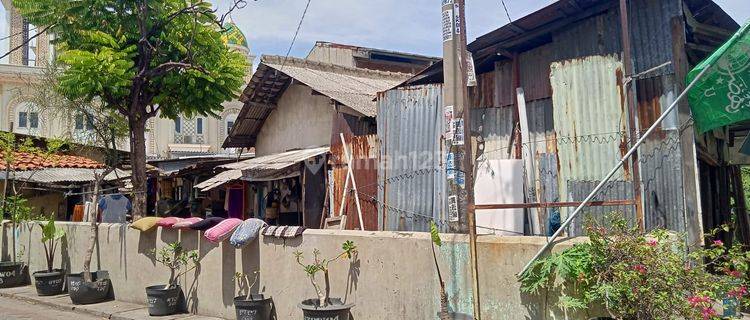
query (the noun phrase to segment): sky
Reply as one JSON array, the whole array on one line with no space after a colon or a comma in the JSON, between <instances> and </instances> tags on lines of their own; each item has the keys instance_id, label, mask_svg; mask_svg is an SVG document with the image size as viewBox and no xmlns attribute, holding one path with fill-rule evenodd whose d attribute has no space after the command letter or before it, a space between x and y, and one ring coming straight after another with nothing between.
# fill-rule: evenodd
<instances>
[{"instance_id":1,"label":"sky","mask_svg":"<svg viewBox=\"0 0 750 320\"><path fill-rule=\"evenodd\" d=\"M440 0L312 0L291 52L291 56L304 57L317 40L436 56L442 55L440 8ZM303 0L248 0L248 5L232 14L233 19L247 37L253 53L258 56L262 54L283 55L287 52L307 1ZM468 0L466 11L469 42L507 23L508 19L500 0ZM511 18L515 20L554 2L554 0L504 0ZM714 0L741 25L750 19L750 0ZM226 6L229 0L217 0L220 10Z\"/></svg>"}]
</instances>

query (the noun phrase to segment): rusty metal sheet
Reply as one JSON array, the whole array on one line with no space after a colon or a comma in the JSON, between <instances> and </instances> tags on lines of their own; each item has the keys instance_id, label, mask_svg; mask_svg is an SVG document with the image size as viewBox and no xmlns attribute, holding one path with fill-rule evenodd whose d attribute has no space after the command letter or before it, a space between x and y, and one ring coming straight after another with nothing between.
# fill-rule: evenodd
<instances>
[{"instance_id":1,"label":"rusty metal sheet","mask_svg":"<svg viewBox=\"0 0 750 320\"><path fill-rule=\"evenodd\" d=\"M554 120L558 152L561 195L569 194L568 186L571 181L595 181L604 177L619 160L624 153L627 125L627 116L624 105L624 93L619 82L622 78L622 64L616 56L593 56L584 58L552 63L551 80L553 88ZM625 169L624 180L631 179Z\"/></svg>"},{"instance_id":2,"label":"rusty metal sheet","mask_svg":"<svg viewBox=\"0 0 750 320\"><path fill-rule=\"evenodd\" d=\"M522 53L518 55L520 71L520 85L524 88L525 96L527 101L549 98L551 97L551 89L549 77L550 75L550 65L554 59L553 44L547 44L535 48Z\"/></svg>"},{"instance_id":3,"label":"rusty metal sheet","mask_svg":"<svg viewBox=\"0 0 750 320\"><path fill-rule=\"evenodd\" d=\"M513 85L513 65L511 60L503 60L505 61L500 61L495 64L494 79L494 86L495 90L494 97L495 101L492 106L501 107L509 106L514 104L514 97L515 93L512 87Z\"/></svg>"},{"instance_id":4,"label":"rusty metal sheet","mask_svg":"<svg viewBox=\"0 0 750 320\"><path fill-rule=\"evenodd\" d=\"M634 73L643 72L667 62L672 61L673 51L671 21L673 17L682 17L682 0L630 0L629 5L629 20L634 67ZM674 74L674 66L670 65L653 72L653 75Z\"/></svg>"},{"instance_id":5,"label":"rusty metal sheet","mask_svg":"<svg viewBox=\"0 0 750 320\"><path fill-rule=\"evenodd\" d=\"M379 145L377 136L373 135L365 136L351 136L347 139L347 148L353 159L351 164L360 201L365 230L378 230L378 210L376 201L377 197L378 159ZM331 198L333 202L334 216L340 212L348 168L344 150L339 137L339 143L331 145L331 153L330 164L333 171L334 194ZM347 215L347 222L346 229L360 229L359 217L352 188L353 186L350 181L347 199L344 208L343 214Z\"/></svg>"},{"instance_id":6,"label":"rusty metal sheet","mask_svg":"<svg viewBox=\"0 0 750 320\"><path fill-rule=\"evenodd\" d=\"M553 33L553 48L554 60L558 61L595 55L612 55L621 53L621 37L619 15L617 8L612 8L599 15L585 19Z\"/></svg>"}]
</instances>

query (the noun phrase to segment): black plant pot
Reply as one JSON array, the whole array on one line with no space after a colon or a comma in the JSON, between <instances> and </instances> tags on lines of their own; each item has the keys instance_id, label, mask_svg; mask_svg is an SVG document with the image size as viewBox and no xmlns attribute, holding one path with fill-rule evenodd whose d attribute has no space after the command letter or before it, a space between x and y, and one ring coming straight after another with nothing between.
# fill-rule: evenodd
<instances>
[{"instance_id":1,"label":"black plant pot","mask_svg":"<svg viewBox=\"0 0 750 320\"><path fill-rule=\"evenodd\" d=\"M332 319L345 320L350 320L350 309L355 306L353 303L345 304L339 298L330 298L328 301L328 306L324 307L320 307L319 300L317 299L308 299L303 301L297 306L303 310L303 315L305 320L328 320Z\"/></svg>"},{"instance_id":2,"label":"black plant pot","mask_svg":"<svg viewBox=\"0 0 750 320\"><path fill-rule=\"evenodd\" d=\"M234 303L236 311L236 320L272 320L272 314L273 304L271 298L265 298L263 294L252 294L249 300L248 300L246 295L234 297Z\"/></svg>"},{"instance_id":3,"label":"black plant pot","mask_svg":"<svg viewBox=\"0 0 750 320\"><path fill-rule=\"evenodd\" d=\"M64 281L65 277L64 270L59 269L55 269L51 271L38 271L33 273L35 280L35 284L36 290L39 296L46 296L57 295L62 293L64 288Z\"/></svg>"},{"instance_id":4,"label":"black plant pot","mask_svg":"<svg viewBox=\"0 0 750 320\"><path fill-rule=\"evenodd\" d=\"M152 286L146 287L146 291L149 315L154 316L162 316L171 315L181 311L181 304L182 291L179 285L165 289L165 285L156 285Z\"/></svg>"},{"instance_id":5,"label":"black plant pot","mask_svg":"<svg viewBox=\"0 0 750 320\"><path fill-rule=\"evenodd\" d=\"M20 262L0 262L0 288L7 288L25 285L28 283L28 278L27 269L24 263Z\"/></svg>"},{"instance_id":6,"label":"black plant pot","mask_svg":"<svg viewBox=\"0 0 750 320\"><path fill-rule=\"evenodd\" d=\"M71 274L67 275L67 283L66 287L70 296L72 303L77 305L84 304L90 304L97 303L112 299L112 284L106 271L98 271L96 272L92 272L92 282L86 282L84 280L83 273Z\"/></svg>"}]
</instances>

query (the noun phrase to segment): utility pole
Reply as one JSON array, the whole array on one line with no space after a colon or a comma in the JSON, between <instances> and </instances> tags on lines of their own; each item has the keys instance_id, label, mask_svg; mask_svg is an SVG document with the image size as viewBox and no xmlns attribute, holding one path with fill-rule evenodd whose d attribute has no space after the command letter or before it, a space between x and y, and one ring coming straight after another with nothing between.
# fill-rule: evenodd
<instances>
[{"instance_id":1,"label":"utility pole","mask_svg":"<svg viewBox=\"0 0 750 320\"><path fill-rule=\"evenodd\" d=\"M470 108L467 88L469 63L466 46L465 0L442 0L443 71L444 75L443 98L445 130L444 136L446 155L445 159L448 190L448 213L449 229L453 232L468 233L470 245L470 266L472 277L473 314L475 319L481 319L476 240L476 223L474 205L474 173L471 135Z\"/></svg>"},{"instance_id":2,"label":"utility pole","mask_svg":"<svg viewBox=\"0 0 750 320\"><path fill-rule=\"evenodd\" d=\"M623 49L623 62L625 74L623 78L625 82L624 88L627 96L626 102L627 106L630 146L633 146L638 139L638 115L634 89L635 79L626 80L634 74L634 68L632 58L631 49L627 0L619 0L622 45ZM633 190L635 203L636 219L636 223L641 231L645 231L645 218L642 199L639 159L637 149L631 157Z\"/></svg>"}]
</instances>

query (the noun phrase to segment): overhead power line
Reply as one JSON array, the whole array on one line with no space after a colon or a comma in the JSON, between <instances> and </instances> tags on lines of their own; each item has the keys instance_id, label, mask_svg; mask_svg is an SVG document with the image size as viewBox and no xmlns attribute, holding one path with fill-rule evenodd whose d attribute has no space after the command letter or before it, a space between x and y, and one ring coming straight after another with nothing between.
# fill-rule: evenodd
<instances>
[{"instance_id":1,"label":"overhead power line","mask_svg":"<svg viewBox=\"0 0 750 320\"><path fill-rule=\"evenodd\" d=\"M507 17L510 23L511 22L512 24L512 20L509 14L506 4L505 4L504 0L501 0L501 3L503 7Z\"/></svg>"},{"instance_id":2,"label":"overhead power line","mask_svg":"<svg viewBox=\"0 0 750 320\"><path fill-rule=\"evenodd\" d=\"M305 8L300 19L293 37L282 64L280 71L283 71L286 61L291 52L292 49L299 33L303 22L309 7L311 0L308 0L306 4Z\"/></svg>"}]
</instances>

